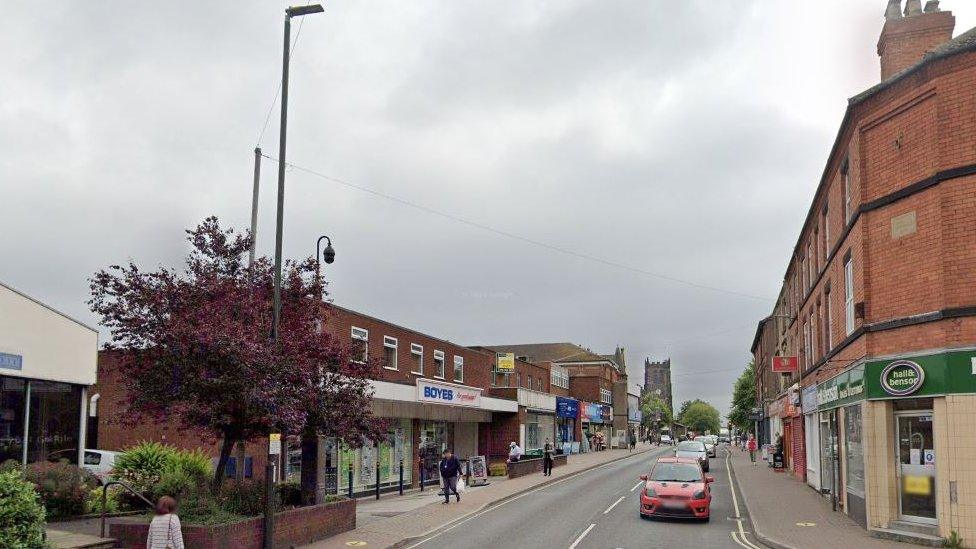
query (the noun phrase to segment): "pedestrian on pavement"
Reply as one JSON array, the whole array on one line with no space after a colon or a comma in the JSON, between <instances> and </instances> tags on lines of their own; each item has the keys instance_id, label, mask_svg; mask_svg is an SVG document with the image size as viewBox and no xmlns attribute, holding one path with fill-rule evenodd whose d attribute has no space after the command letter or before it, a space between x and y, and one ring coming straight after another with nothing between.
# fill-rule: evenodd
<instances>
[{"instance_id":1,"label":"pedestrian on pavement","mask_svg":"<svg viewBox=\"0 0 976 549\"><path fill-rule=\"evenodd\" d=\"M543 451L543 472L544 476L551 476L552 473L554 446L547 437Z\"/></svg>"},{"instance_id":2,"label":"pedestrian on pavement","mask_svg":"<svg viewBox=\"0 0 976 549\"><path fill-rule=\"evenodd\" d=\"M509 462L512 463L518 462L524 454L523 450L519 446L516 442L512 441L510 444Z\"/></svg>"},{"instance_id":3,"label":"pedestrian on pavement","mask_svg":"<svg viewBox=\"0 0 976 549\"><path fill-rule=\"evenodd\" d=\"M636 435L632 429L630 432L629 430L629 447L632 452L636 447L637 440Z\"/></svg>"},{"instance_id":4,"label":"pedestrian on pavement","mask_svg":"<svg viewBox=\"0 0 976 549\"><path fill-rule=\"evenodd\" d=\"M756 459L757 443L755 439L754 435L750 434L747 441L746 445L749 452L750 460L753 466L756 466Z\"/></svg>"},{"instance_id":5,"label":"pedestrian on pavement","mask_svg":"<svg viewBox=\"0 0 976 549\"><path fill-rule=\"evenodd\" d=\"M176 500L169 496L163 496L158 501L155 508L156 515L151 522L145 549L184 549L180 520L175 513L177 506Z\"/></svg>"},{"instance_id":6,"label":"pedestrian on pavement","mask_svg":"<svg viewBox=\"0 0 976 549\"><path fill-rule=\"evenodd\" d=\"M443 451L443 456L439 464L439 471L444 484L444 492L445 500L443 504L449 504L450 493L453 492L456 497L456 501L460 502L460 495L457 489L457 484L461 471L461 465L459 461L453 454L451 450L449 449Z\"/></svg>"}]
</instances>

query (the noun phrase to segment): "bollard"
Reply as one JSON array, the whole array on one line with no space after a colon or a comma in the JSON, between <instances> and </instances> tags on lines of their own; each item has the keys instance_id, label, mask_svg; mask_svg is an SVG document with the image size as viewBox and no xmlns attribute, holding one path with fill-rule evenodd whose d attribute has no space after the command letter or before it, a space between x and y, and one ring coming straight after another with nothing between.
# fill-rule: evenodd
<instances>
[{"instance_id":1,"label":"bollard","mask_svg":"<svg viewBox=\"0 0 976 549\"><path fill-rule=\"evenodd\" d=\"M425 479L424 476L425 472L424 469L424 460L420 458L419 463L420 491L423 492L424 490Z\"/></svg>"},{"instance_id":2,"label":"bollard","mask_svg":"<svg viewBox=\"0 0 976 549\"><path fill-rule=\"evenodd\" d=\"M399 495L403 496L404 469L404 464L403 459L400 459L399 466Z\"/></svg>"},{"instance_id":3,"label":"bollard","mask_svg":"<svg viewBox=\"0 0 976 549\"><path fill-rule=\"evenodd\" d=\"M348 468L348 495L349 499L353 499L353 467L352 463L349 463Z\"/></svg>"},{"instance_id":4,"label":"bollard","mask_svg":"<svg viewBox=\"0 0 976 549\"><path fill-rule=\"evenodd\" d=\"M380 496L380 465L378 457L379 452L377 451L376 467L375 482L376 480L375 489L375 499L379 500Z\"/></svg>"}]
</instances>

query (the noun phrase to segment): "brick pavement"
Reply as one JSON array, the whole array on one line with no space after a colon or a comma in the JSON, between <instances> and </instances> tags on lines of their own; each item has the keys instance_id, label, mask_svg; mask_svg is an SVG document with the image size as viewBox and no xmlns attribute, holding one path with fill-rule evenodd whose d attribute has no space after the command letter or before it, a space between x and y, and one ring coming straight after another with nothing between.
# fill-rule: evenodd
<instances>
[{"instance_id":1,"label":"brick pavement","mask_svg":"<svg viewBox=\"0 0 976 549\"><path fill-rule=\"evenodd\" d=\"M463 495L460 503L452 501L450 505L442 505L439 499L420 507L386 518L381 518L359 526L355 530L306 546L306 549L317 549L348 548L347 542L365 542L364 547L390 547L432 532L484 509L489 506L537 487L595 467L639 453L643 453L653 450L655 446L640 444L635 452L627 450L611 450L570 456L567 466L555 468L551 477L544 477L540 474L531 475L472 489ZM387 499L399 497L395 495L386 495Z\"/></svg>"},{"instance_id":2,"label":"brick pavement","mask_svg":"<svg viewBox=\"0 0 976 549\"><path fill-rule=\"evenodd\" d=\"M906 548L905 544L875 538L841 511L832 511L830 501L822 497L800 480L786 473L776 473L759 459L757 467L751 466L747 452L732 448L731 453L732 469L738 487L750 515L757 538L767 545L778 548L801 549L824 547L856 547L860 549L877 549Z\"/></svg>"}]
</instances>

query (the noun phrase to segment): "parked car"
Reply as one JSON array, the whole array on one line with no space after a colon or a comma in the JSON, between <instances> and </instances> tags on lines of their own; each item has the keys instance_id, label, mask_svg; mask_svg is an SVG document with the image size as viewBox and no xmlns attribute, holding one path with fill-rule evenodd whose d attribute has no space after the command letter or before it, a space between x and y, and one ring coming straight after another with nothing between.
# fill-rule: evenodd
<instances>
[{"instance_id":1,"label":"parked car","mask_svg":"<svg viewBox=\"0 0 976 549\"><path fill-rule=\"evenodd\" d=\"M710 485L715 478L704 474L697 460L680 458L661 458L655 464L650 474L640 476L645 484L640 496L640 517L650 517L691 518L708 521L710 517L710 508L711 496Z\"/></svg>"},{"instance_id":2,"label":"parked car","mask_svg":"<svg viewBox=\"0 0 976 549\"><path fill-rule=\"evenodd\" d=\"M706 472L710 470L709 463L709 458L705 444L700 441L682 441L677 446L675 452L675 457L679 458L696 460L700 465L701 469Z\"/></svg>"},{"instance_id":3,"label":"parked car","mask_svg":"<svg viewBox=\"0 0 976 549\"><path fill-rule=\"evenodd\" d=\"M698 436L693 440L701 442L705 445L708 457L717 457L716 448L716 444L712 440L710 436Z\"/></svg>"}]
</instances>

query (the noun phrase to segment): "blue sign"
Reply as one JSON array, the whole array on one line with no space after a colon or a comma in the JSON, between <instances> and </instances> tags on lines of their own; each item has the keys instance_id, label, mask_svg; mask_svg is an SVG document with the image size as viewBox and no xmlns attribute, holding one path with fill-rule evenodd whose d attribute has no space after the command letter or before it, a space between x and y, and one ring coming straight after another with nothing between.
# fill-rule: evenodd
<instances>
[{"instance_id":1,"label":"blue sign","mask_svg":"<svg viewBox=\"0 0 976 549\"><path fill-rule=\"evenodd\" d=\"M21 355L17 355L0 352L0 368L14 370L22 370L23 358Z\"/></svg>"},{"instance_id":2,"label":"blue sign","mask_svg":"<svg viewBox=\"0 0 976 549\"><path fill-rule=\"evenodd\" d=\"M556 402L556 413L557 417L566 418L574 418L578 417L579 411L579 401L572 399L560 397L557 397Z\"/></svg>"},{"instance_id":3,"label":"blue sign","mask_svg":"<svg viewBox=\"0 0 976 549\"><path fill-rule=\"evenodd\" d=\"M594 423L603 423L602 405L598 404L590 403L586 403L586 407L585 411L584 416L589 422Z\"/></svg>"},{"instance_id":4,"label":"blue sign","mask_svg":"<svg viewBox=\"0 0 976 549\"><path fill-rule=\"evenodd\" d=\"M436 387L426 386L423 389L425 399L431 399L448 401L452 401L454 398L452 389L444 389Z\"/></svg>"}]
</instances>

